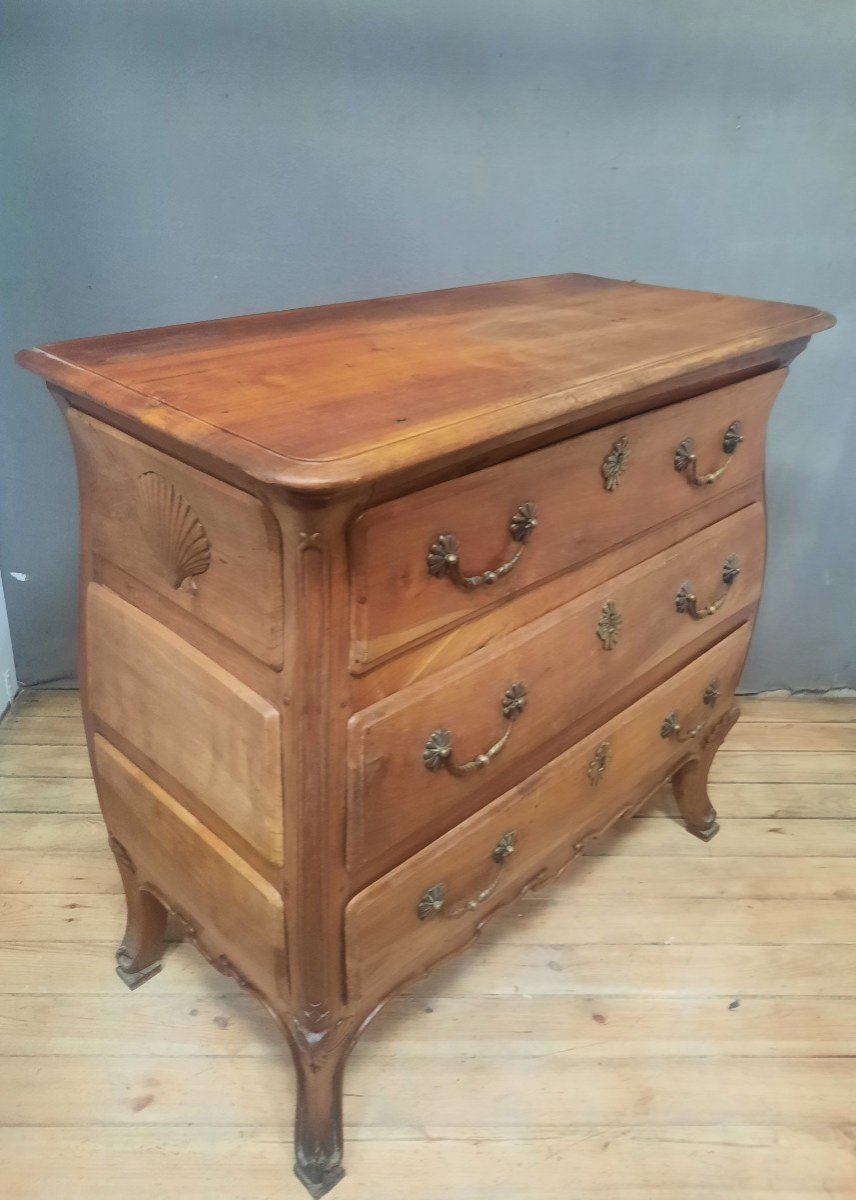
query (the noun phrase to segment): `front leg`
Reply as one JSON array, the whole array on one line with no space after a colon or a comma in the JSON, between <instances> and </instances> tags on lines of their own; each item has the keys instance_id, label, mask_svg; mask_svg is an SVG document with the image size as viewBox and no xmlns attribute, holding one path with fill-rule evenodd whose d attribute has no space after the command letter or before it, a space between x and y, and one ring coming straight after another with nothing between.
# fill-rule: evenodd
<instances>
[{"instance_id":1,"label":"front leg","mask_svg":"<svg viewBox=\"0 0 856 1200\"><path fill-rule=\"evenodd\" d=\"M672 778L671 782L678 807L690 833L706 842L711 840L719 830L716 812L710 801L708 793L708 779L712 762L724 739L739 717L739 709L735 705L705 732L697 755L681 766Z\"/></svg>"},{"instance_id":2,"label":"front leg","mask_svg":"<svg viewBox=\"0 0 856 1200\"><path fill-rule=\"evenodd\" d=\"M149 892L140 889L133 863L123 845L111 836L109 843L114 854L121 877L127 905L127 919L125 933L116 954L118 976L132 991L160 972L168 911L160 901Z\"/></svg>"},{"instance_id":3,"label":"front leg","mask_svg":"<svg viewBox=\"0 0 856 1200\"><path fill-rule=\"evenodd\" d=\"M293 1057L297 1080L297 1094L295 1132L295 1173L313 1198L319 1198L332 1189L344 1176L342 1137L342 1103L345 1062L352 1043L354 1028L352 1022L346 1019L324 1030L313 1032L303 1027L293 1018L284 1023Z\"/></svg>"}]
</instances>

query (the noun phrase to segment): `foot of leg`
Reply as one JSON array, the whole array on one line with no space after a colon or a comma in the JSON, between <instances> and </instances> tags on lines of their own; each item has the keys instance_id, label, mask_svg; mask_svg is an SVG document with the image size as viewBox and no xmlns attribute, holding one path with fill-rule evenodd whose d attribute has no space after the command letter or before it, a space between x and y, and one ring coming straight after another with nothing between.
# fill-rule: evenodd
<instances>
[{"instance_id":1,"label":"foot of leg","mask_svg":"<svg viewBox=\"0 0 856 1200\"><path fill-rule=\"evenodd\" d=\"M111 838L111 844L121 876L127 904L127 920L125 933L116 955L118 976L131 990L135 989L160 972L168 912L162 903L150 893L140 889L132 862L122 845Z\"/></svg>"}]
</instances>

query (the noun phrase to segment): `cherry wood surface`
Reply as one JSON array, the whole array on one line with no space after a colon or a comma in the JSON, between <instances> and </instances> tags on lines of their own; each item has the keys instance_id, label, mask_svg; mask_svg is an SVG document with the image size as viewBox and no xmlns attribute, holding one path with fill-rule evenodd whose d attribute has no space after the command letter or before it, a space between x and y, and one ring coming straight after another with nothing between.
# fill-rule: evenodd
<instances>
[{"instance_id":1,"label":"cherry wood surface","mask_svg":"<svg viewBox=\"0 0 856 1200\"><path fill-rule=\"evenodd\" d=\"M119 570L241 646L272 667L282 666L282 570L279 530L267 507L258 499L188 467L73 409L68 415L83 487L91 497L93 551L101 577L112 569ZM184 577L177 586L173 565L181 559L183 540L194 534L206 547L210 563L204 573L205 587L198 587L199 576ZM138 489L153 478L161 487L143 505Z\"/></svg>"},{"instance_id":2,"label":"cherry wood surface","mask_svg":"<svg viewBox=\"0 0 856 1200\"><path fill-rule=\"evenodd\" d=\"M531 433L614 399L788 344L830 326L832 318L818 309L568 274L134 332L50 345L20 354L22 364L124 421L148 441L162 433L176 443L197 445L251 473L299 488L314 489L359 485L439 459Z\"/></svg>"},{"instance_id":3,"label":"cherry wood surface","mask_svg":"<svg viewBox=\"0 0 856 1200\"><path fill-rule=\"evenodd\" d=\"M134 846L134 867L139 877L134 886L146 882L149 890L162 888L174 910L184 919L181 932L192 940L199 938L214 956L227 950L238 972L245 971L272 990L288 991L287 951L283 943L284 904L281 892L249 867L246 862L186 809L146 776L100 735L96 735L94 759L106 821L122 846ZM161 944L155 946L154 960L159 963ZM145 969L147 964L139 960L136 969Z\"/></svg>"},{"instance_id":4,"label":"cherry wood surface","mask_svg":"<svg viewBox=\"0 0 856 1200\"><path fill-rule=\"evenodd\" d=\"M775 372L579 436L579 437L369 510L354 523L351 540L354 569L354 657L357 668L505 599L698 506L710 499L711 487L695 488L673 465L678 445L691 436L704 471L729 463L716 488L722 491L744 484L762 470L765 433L769 412L786 372ZM448 578L431 577L426 568L426 553L439 534L452 533L459 537L462 570L469 575L497 567L522 548L509 537L509 522L517 507L528 502L537 505L537 524L512 572L492 584L464 591ZM627 461L612 491L606 491L602 466L613 447L626 442ZM722 449L724 434L733 421L740 421L743 440L729 461Z\"/></svg>"},{"instance_id":5,"label":"cherry wood surface","mask_svg":"<svg viewBox=\"0 0 856 1200\"><path fill-rule=\"evenodd\" d=\"M768 412L789 363L832 318L813 309L574 276L557 277L99 338L22 353L21 362L45 377L68 419L78 461L81 496L81 681L88 751L128 913L116 971L132 989L156 977L173 924L216 968L268 1007L288 1043L296 1071L295 1171L313 1197L324 1195L343 1175L342 1110L345 1060L364 1027L397 990L467 942L485 915L564 867L586 834L608 826L668 779L688 830L707 843L719 830L708 787L718 747L737 717L734 692L756 613L763 562L763 437ZM463 599L452 580L428 576L427 550L438 533L460 534L464 570L494 570L504 521L526 500L544 512L514 571ZM421 758L435 719L454 731L462 755L485 751L502 687L529 680L533 692L502 753L463 786ZM436 868L449 869L449 905L473 886L475 907L451 916L434 902L413 913ZM503 887L480 882L493 835L512 813L520 825L520 847L506 843L496 863ZM84 747L59 741L47 774L55 781L88 777ZM9 791L33 769L32 747L12 741L4 748ZM611 599L624 614L618 642L608 651L597 636L597 613ZM626 437L631 455L610 487L603 460ZM90 819L65 831L80 850L105 833ZM676 608L680 590L693 592L699 619ZM733 553L741 571L727 588L723 566ZM612 739L615 757L597 766L599 746ZM726 429L736 420L743 439L725 448ZM24 842L37 835L25 824L12 833Z\"/></svg>"},{"instance_id":6,"label":"cherry wood surface","mask_svg":"<svg viewBox=\"0 0 856 1200\"><path fill-rule=\"evenodd\" d=\"M87 591L85 617L89 633L86 671L92 720L111 737L123 739L220 815L273 862L281 862L283 828L279 713L213 662L182 642L176 635L97 583Z\"/></svg>"},{"instance_id":7,"label":"cherry wood surface","mask_svg":"<svg viewBox=\"0 0 856 1200\"><path fill-rule=\"evenodd\" d=\"M350 680L351 708L356 712L460 662L495 641L596 588L609 586L614 578L702 532L728 516L753 504L764 505L764 479L760 474L738 488L712 489L708 500L702 506L692 506L677 517L618 544L538 586L509 596L497 605L479 609L466 621L445 627L425 642L407 644L392 656L374 663L368 671L352 672Z\"/></svg>"},{"instance_id":8,"label":"cherry wood surface","mask_svg":"<svg viewBox=\"0 0 856 1200\"><path fill-rule=\"evenodd\" d=\"M624 689L640 691L640 681L676 655L691 657L722 634L722 624L755 607L760 592L764 563L764 514L757 503L713 525L500 640L495 640L463 661L354 715L349 726L349 860L355 868L365 862L388 861L397 852L436 835L543 763L545 746L554 752L563 735L574 741L581 721ZM432 730L447 729L454 735L453 754L460 762L471 760L495 743L506 728L500 703L507 688L518 681L527 688L527 707L514 721L506 747L488 765L463 777L425 769L422 751ZM702 602L726 597L722 607L708 619L677 612L675 598L684 581L691 581ZM609 649L597 633L606 603L614 606L621 622ZM723 563L733 555L741 563L741 572L729 589L722 584Z\"/></svg>"},{"instance_id":9,"label":"cherry wood surface","mask_svg":"<svg viewBox=\"0 0 856 1200\"><path fill-rule=\"evenodd\" d=\"M350 903L345 917L349 960L348 979L354 998L368 988L383 992L428 968L433 962L470 941L492 911L525 888L544 883L580 851L584 843L642 804L667 776L680 775L679 763L695 757L697 746L722 740L729 719L733 724L732 697L748 646L749 629L746 625L670 679L483 810L373 884ZM423 893L438 883L448 888L444 908L434 920L420 920L416 910ZM687 730L702 726L689 742L660 736L663 719L678 711ZM491 857L496 846L508 831L516 835L516 846L506 865L498 866ZM721 694L714 705L704 704L705 690L713 682ZM600 747L607 746L609 757L599 771L593 765ZM496 889L480 903L478 896L493 884ZM688 818L692 802L686 798Z\"/></svg>"}]
</instances>

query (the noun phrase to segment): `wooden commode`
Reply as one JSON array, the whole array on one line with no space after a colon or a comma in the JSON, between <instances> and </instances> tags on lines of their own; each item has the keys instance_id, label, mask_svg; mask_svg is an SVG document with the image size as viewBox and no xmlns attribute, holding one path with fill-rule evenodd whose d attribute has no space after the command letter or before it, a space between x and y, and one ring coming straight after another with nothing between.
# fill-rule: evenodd
<instances>
[{"instance_id":1,"label":"wooden commode","mask_svg":"<svg viewBox=\"0 0 856 1200\"><path fill-rule=\"evenodd\" d=\"M133 989L159 970L168 910L210 963L259 996L282 1026L297 1067L296 1173L316 1197L342 1177L341 1113L344 1061L359 1032L390 995L472 940L489 915L562 869L586 843L671 780L689 831L706 840L718 829L705 787L711 759L738 715L734 698L758 605L765 557L763 473L766 420L789 363L832 318L815 309L570 274L85 339L21 352L20 363L44 377L66 412L78 463L82 513L81 674L89 748L104 818L127 896L128 926L117 956L119 976Z\"/></svg>"}]
</instances>

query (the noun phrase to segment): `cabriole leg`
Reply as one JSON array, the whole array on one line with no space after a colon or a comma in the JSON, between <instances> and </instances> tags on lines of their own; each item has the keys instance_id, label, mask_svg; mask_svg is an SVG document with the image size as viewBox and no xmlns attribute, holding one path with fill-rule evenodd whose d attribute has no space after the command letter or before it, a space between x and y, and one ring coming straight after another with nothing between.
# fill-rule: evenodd
<instances>
[{"instance_id":1,"label":"cabriole leg","mask_svg":"<svg viewBox=\"0 0 856 1200\"><path fill-rule=\"evenodd\" d=\"M700 753L677 771L671 781L677 804L689 832L704 841L710 841L719 830L717 816L708 796L708 778L713 759L724 739L739 717L739 709L735 707L722 716L705 734L700 747Z\"/></svg>"},{"instance_id":2,"label":"cabriole leg","mask_svg":"<svg viewBox=\"0 0 856 1200\"><path fill-rule=\"evenodd\" d=\"M314 1199L323 1196L344 1177L342 1139L342 1093L347 1044L342 1042L326 1052L314 1053L290 1040L297 1078L297 1102L295 1132L295 1173Z\"/></svg>"},{"instance_id":3,"label":"cabriole leg","mask_svg":"<svg viewBox=\"0 0 856 1200\"><path fill-rule=\"evenodd\" d=\"M710 841L720 829L715 810L710 802L707 789L707 779L711 760L707 756L703 759L696 759L681 768L672 779L672 786L679 809L689 832L704 841Z\"/></svg>"},{"instance_id":4,"label":"cabriole leg","mask_svg":"<svg viewBox=\"0 0 856 1200\"><path fill-rule=\"evenodd\" d=\"M127 906L127 919L125 933L116 954L118 976L131 990L135 989L160 972L168 913L163 904L152 894L139 888L133 864L126 850L116 839L111 837L110 842L122 880Z\"/></svg>"}]
</instances>

